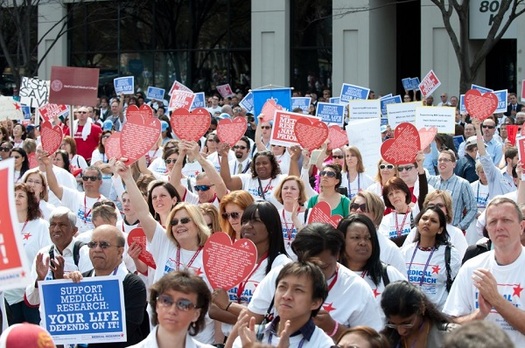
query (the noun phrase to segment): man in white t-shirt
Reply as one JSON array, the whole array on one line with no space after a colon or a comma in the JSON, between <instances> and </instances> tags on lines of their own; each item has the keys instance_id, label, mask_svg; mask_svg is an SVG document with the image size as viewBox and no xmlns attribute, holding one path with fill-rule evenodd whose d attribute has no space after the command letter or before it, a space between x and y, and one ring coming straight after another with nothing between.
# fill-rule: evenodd
<instances>
[{"instance_id":1,"label":"man in white t-shirt","mask_svg":"<svg viewBox=\"0 0 525 348\"><path fill-rule=\"evenodd\" d=\"M444 308L444 312L454 317L457 323L464 323L476 320L488 320L494 322L506 332L517 347L525 347L525 293L522 293L525 285L525 276L523 272L525 265L525 252L520 240L525 224L523 220L523 215L515 202L508 198L500 196L490 202L486 210L487 223L486 228L493 245L494 249L470 259L461 268L454 282Z\"/></svg>"}]
</instances>

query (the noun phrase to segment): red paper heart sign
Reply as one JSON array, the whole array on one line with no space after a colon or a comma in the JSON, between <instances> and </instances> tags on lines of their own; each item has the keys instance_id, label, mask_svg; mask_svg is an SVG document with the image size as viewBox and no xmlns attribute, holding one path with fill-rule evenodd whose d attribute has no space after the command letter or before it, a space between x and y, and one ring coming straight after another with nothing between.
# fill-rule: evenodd
<instances>
[{"instance_id":1,"label":"red paper heart sign","mask_svg":"<svg viewBox=\"0 0 525 348\"><path fill-rule=\"evenodd\" d=\"M310 211L308 218L308 223L312 223L316 222L323 223L327 223L331 225L335 228L337 228L337 226L342 219L342 215L331 215L331 208L328 202L322 201L316 204Z\"/></svg>"},{"instance_id":2,"label":"red paper heart sign","mask_svg":"<svg viewBox=\"0 0 525 348\"><path fill-rule=\"evenodd\" d=\"M506 125L507 133L507 138L513 147L514 146L516 145L516 137L518 133L518 125Z\"/></svg>"},{"instance_id":3,"label":"red paper heart sign","mask_svg":"<svg viewBox=\"0 0 525 348\"><path fill-rule=\"evenodd\" d=\"M321 121L317 120L312 120L308 118L301 118L294 124L294 132L299 143L303 148L311 151L320 148L325 141L328 137L328 126Z\"/></svg>"},{"instance_id":4,"label":"red paper heart sign","mask_svg":"<svg viewBox=\"0 0 525 348\"><path fill-rule=\"evenodd\" d=\"M484 93L483 96L479 90L471 89L465 93L464 101L466 109L470 116L478 119L482 121L492 115L497 108L498 104L498 98L494 93L490 92Z\"/></svg>"},{"instance_id":5,"label":"red paper heart sign","mask_svg":"<svg viewBox=\"0 0 525 348\"><path fill-rule=\"evenodd\" d=\"M246 118L240 116L233 119L223 119L218 122L217 131L217 135L221 142L227 143L231 146L234 146L241 138L245 133L247 129L247 123Z\"/></svg>"},{"instance_id":6,"label":"red paper heart sign","mask_svg":"<svg viewBox=\"0 0 525 348\"><path fill-rule=\"evenodd\" d=\"M151 268L156 269L156 264L152 254L146 250L146 237L144 232L142 228L135 228L129 232L127 240L129 247L134 242L139 245L140 245L142 249L140 255L139 253L138 259L143 262Z\"/></svg>"},{"instance_id":7,"label":"red paper heart sign","mask_svg":"<svg viewBox=\"0 0 525 348\"><path fill-rule=\"evenodd\" d=\"M49 121L46 121L41 124L40 135L41 133L41 141L43 150L47 152L48 154L52 154L56 152L59 148L62 142L63 137L63 133L60 127L57 125L53 127Z\"/></svg>"},{"instance_id":8,"label":"red paper heart sign","mask_svg":"<svg viewBox=\"0 0 525 348\"><path fill-rule=\"evenodd\" d=\"M273 120L274 118L274 114L276 110L283 110L283 107L276 102L275 99L268 99L263 106L263 107L260 113L264 115L263 120L265 122L269 122Z\"/></svg>"},{"instance_id":9,"label":"red paper heart sign","mask_svg":"<svg viewBox=\"0 0 525 348\"><path fill-rule=\"evenodd\" d=\"M113 159L113 158L118 160L122 157L120 147L121 137L121 133L119 132L114 132L107 138L104 144L105 152L106 157L109 159Z\"/></svg>"},{"instance_id":10,"label":"red paper heart sign","mask_svg":"<svg viewBox=\"0 0 525 348\"><path fill-rule=\"evenodd\" d=\"M182 107L172 112L170 121L173 132L182 140L197 141L208 131L211 123L211 117L209 112L203 108L197 108L190 112Z\"/></svg>"},{"instance_id":11,"label":"red paper heart sign","mask_svg":"<svg viewBox=\"0 0 525 348\"><path fill-rule=\"evenodd\" d=\"M429 146L434 139L437 133L437 127L432 127L428 128L421 128L419 131L420 140L421 150L423 150Z\"/></svg>"},{"instance_id":12,"label":"red paper heart sign","mask_svg":"<svg viewBox=\"0 0 525 348\"><path fill-rule=\"evenodd\" d=\"M395 165L413 163L420 148L420 138L419 133L415 126L409 123L401 123L395 128L394 137L393 139L389 139L383 142L381 148L381 157L387 162Z\"/></svg>"},{"instance_id":13,"label":"red paper heart sign","mask_svg":"<svg viewBox=\"0 0 525 348\"><path fill-rule=\"evenodd\" d=\"M237 240L232 244L231 238L225 233L221 232L216 232L209 237L203 249L203 257L204 269L208 280L213 289L220 289L229 290L241 282L247 279L253 271L255 267L257 259L257 250L255 245L250 239L241 239Z\"/></svg>"},{"instance_id":14,"label":"red paper heart sign","mask_svg":"<svg viewBox=\"0 0 525 348\"><path fill-rule=\"evenodd\" d=\"M135 162L147 153L158 140L161 133L161 127L160 120L154 117L150 117L140 112L138 113L132 113L127 115L127 121L124 125L121 133L120 144L120 149L122 157L128 158L126 164L130 165Z\"/></svg>"},{"instance_id":15,"label":"red paper heart sign","mask_svg":"<svg viewBox=\"0 0 525 348\"><path fill-rule=\"evenodd\" d=\"M330 150L343 147L344 146L348 144L349 142L347 134L340 126L336 125L332 125L328 127L329 131L328 140L329 138L328 149Z\"/></svg>"},{"instance_id":16,"label":"red paper heart sign","mask_svg":"<svg viewBox=\"0 0 525 348\"><path fill-rule=\"evenodd\" d=\"M154 112L152 108L148 105L147 104L143 104L139 107L136 105L131 105L127 107L126 112L126 117L129 117L129 115L138 115L136 114L143 116L144 118L153 117L154 117Z\"/></svg>"}]
</instances>

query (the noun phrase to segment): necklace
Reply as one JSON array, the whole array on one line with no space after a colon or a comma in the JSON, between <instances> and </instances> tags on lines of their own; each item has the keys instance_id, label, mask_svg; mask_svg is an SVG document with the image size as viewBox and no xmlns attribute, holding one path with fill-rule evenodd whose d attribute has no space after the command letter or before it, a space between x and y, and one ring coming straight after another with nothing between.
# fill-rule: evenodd
<instances>
[{"instance_id":1,"label":"necklace","mask_svg":"<svg viewBox=\"0 0 525 348\"><path fill-rule=\"evenodd\" d=\"M398 214L396 210L396 212L394 212L394 216L396 233L397 237L401 237L405 225L406 219L408 215L411 215L411 210L410 206L408 206L408 210L404 215L401 225L399 226L398 218Z\"/></svg>"},{"instance_id":2,"label":"necklace","mask_svg":"<svg viewBox=\"0 0 525 348\"><path fill-rule=\"evenodd\" d=\"M284 224L284 228L287 234L287 240L288 238L287 244L289 247L292 241L293 232L295 228L293 221L293 219L290 224L292 226L288 227L289 224L286 218L285 211L285 210L283 207L282 214L282 223Z\"/></svg>"}]
</instances>

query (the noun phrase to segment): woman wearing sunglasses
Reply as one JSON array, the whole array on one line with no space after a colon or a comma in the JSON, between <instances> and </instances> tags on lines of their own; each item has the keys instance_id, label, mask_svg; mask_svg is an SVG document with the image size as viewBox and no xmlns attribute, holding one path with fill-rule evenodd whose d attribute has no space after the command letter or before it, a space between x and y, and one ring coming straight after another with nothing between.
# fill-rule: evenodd
<instances>
[{"instance_id":1,"label":"woman wearing sunglasses","mask_svg":"<svg viewBox=\"0 0 525 348\"><path fill-rule=\"evenodd\" d=\"M246 208L254 202L253 196L245 191L232 191L221 199L219 210L220 214L219 219L222 231L228 234L233 241L237 240L241 238L241 218Z\"/></svg>"},{"instance_id":2,"label":"woman wearing sunglasses","mask_svg":"<svg viewBox=\"0 0 525 348\"><path fill-rule=\"evenodd\" d=\"M308 200L307 208L309 209L314 207L317 203L322 201L326 202L331 206L331 215L340 215L344 217L348 216L349 212L350 200L345 196L340 194L337 190L341 184L342 176L340 166L333 164L326 164L319 173L320 179L320 193L312 197Z\"/></svg>"},{"instance_id":3,"label":"woman wearing sunglasses","mask_svg":"<svg viewBox=\"0 0 525 348\"><path fill-rule=\"evenodd\" d=\"M342 232L345 238L345 247L341 255L339 262L346 267L353 271L366 281L373 291L376 300L379 304L383 290L389 283L399 280L406 280L405 276L392 266L388 265L380 261L380 247L376 229L372 221L367 216L360 214L353 214L339 222L337 229Z\"/></svg>"},{"instance_id":4,"label":"woman wearing sunglasses","mask_svg":"<svg viewBox=\"0 0 525 348\"><path fill-rule=\"evenodd\" d=\"M241 237L249 239L254 243L257 249L258 260L254 269L246 280L226 292L221 289L215 289L212 297L213 305L210 310L210 316L215 319L224 323L222 327L224 335L228 336L232 328L231 325L235 324L241 311L247 307L251 300L254 292L261 280L274 268L285 264L291 261L286 253L279 214L275 206L268 202L255 202L246 208L241 219Z\"/></svg>"},{"instance_id":5,"label":"woman wearing sunglasses","mask_svg":"<svg viewBox=\"0 0 525 348\"><path fill-rule=\"evenodd\" d=\"M419 288L406 281L399 281L388 285L382 295L381 305L387 320L386 328L381 332L388 338L391 347L414 347L437 348L443 347L443 341L446 333L458 327L457 325L452 323L451 319L443 314L425 295Z\"/></svg>"},{"instance_id":6,"label":"woman wearing sunglasses","mask_svg":"<svg viewBox=\"0 0 525 348\"><path fill-rule=\"evenodd\" d=\"M206 325L205 317L210 303L210 292L207 285L201 278L186 271L179 271L166 274L151 287L149 303L152 309L151 322L155 327L145 339L130 348L149 348L184 347L188 348L203 347L211 348L214 346L201 343L194 337L204 330Z\"/></svg>"},{"instance_id":7,"label":"woman wearing sunglasses","mask_svg":"<svg viewBox=\"0 0 525 348\"><path fill-rule=\"evenodd\" d=\"M374 193L382 198L382 190L387 181L393 177L397 176L397 167L394 165L382 159L380 159L378 163L378 170L377 174L375 178L375 182L366 189L366 190ZM385 212L389 213L390 211Z\"/></svg>"}]
</instances>

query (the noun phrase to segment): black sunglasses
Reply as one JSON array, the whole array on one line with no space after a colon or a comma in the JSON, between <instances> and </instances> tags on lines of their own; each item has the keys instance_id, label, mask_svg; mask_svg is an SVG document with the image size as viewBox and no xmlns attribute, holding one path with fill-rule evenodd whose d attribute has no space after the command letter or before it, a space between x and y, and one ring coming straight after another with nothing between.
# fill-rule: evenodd
<instances>
[{"instance_id":1,"label":"black sunglasses","mask_svg":"<svg viewBox=\"0 0 525 348\"><path fill-rule=\"evenodd\" d=\"M240 215L240 213L238 212L226 213L226 212L221 214L223 219L228 220L230 217L235 220L239 219Z\"/></svg>"},{"instance_id":2,"label":"black sunglasses","mask_svg":"<svg viewBox=\"0 0 525 348\"><path fill-rule=\"evenodd\" d=\"M88 248L93 249L97 248L98 246L102 249L106 249L113 246L111 244L105 241L98 242L90 241L91 242L87 243ZM117 246L114 247L122 247L117 245Z\"/></svg>"},{"instance_id":3,"label":"black sunglasses","mask_svg":"<svg viewBox=\"0 0 525 348\"><path fill-rule=\"evenodd\" d=\"M237 149L244 150L248 148L245 146L239 145L235 145L237 146L233 146L233 149Z\"/></svg>"},{"instance_id":4,"label":"black sunglasses","mask_svg":"<svg viewBox=\"0 0 525 348\"><path fill-rule=\"evenodd\" d=\"M187 217L183 217L185 218L177 219L175 218L171 220L171 225L174 226L178 225L180 220L180 223L182 224L186 224L190 222L191 220L191 219Z\"/></svg>"},{"instance_id":5,"label":"black sunglasses","mask_svg":"<svg viewBox=\"0 0 525 348\"><path fill-rule=\"evenodd\" d=\"M167 164L176 163L176 159L166 159L165 162Z\"/></svg>"},{"instance_id":6,"label":"black sunglasses","mask_svg":"<svg viewBox=\"0 0 525 348\"><path fill-rule=\"evenodd\" d=\"M208 191L213 185L214 187L213 183L212 185L195 185L194 187L195 191Z\"/></svg>"},{"instance_id":7,"label":"black sunglasses","mask_svg":"<svg viewBox=\"0 0 525 348\"><path fill-rule=\"evenodd\" d=\"M87 176L83 175L82 178L83 182L84 181L92 180L90 181L94 182L96 181L100 179L99 178L98 176Z\"/></svg>"},{"instance_id":8,"label":"black sunglasses","mask_svg":"<svg viewBox=\"0 0 525 348\"><path fill-rule=\"evenodd\" d=\"M7 147L0 147L0 151L4 152L8 152L11 151L11 148Z\"/></svg>"},{"instance_id":9,"label":"black sunglasses","mask_svg":"<svg viewBox=\"0 0 525 348\"><path fill-rule=\"evenodd\" d=\"M342 159L345 157L342 155L332 155L332 158L337 159Z\"/></svg>"},{"instance_id":10,"label":"black sunglasses","mask_svg":"<svg viewBox=\"0 0 525 348\"><path fill-rule=\"evenodd\" d=\"M367 208L366 204L362 203L364 204L351 203L353 204L350 204L350 210L353 211L357 211L355 210L359 209L363 212L367 212Z\"/></svg>"},{"instance_id":11,"label":"black sunglasses","mask_svg":"<svg viewBox=\"0 0 525 348\"><path fill-rule=\"evenodd\" d=\"M331 171L320 171L319 174L319 176L326 176L330 178L334 178L336 177L336 173Z\"/></svg>"}]
</instances>

